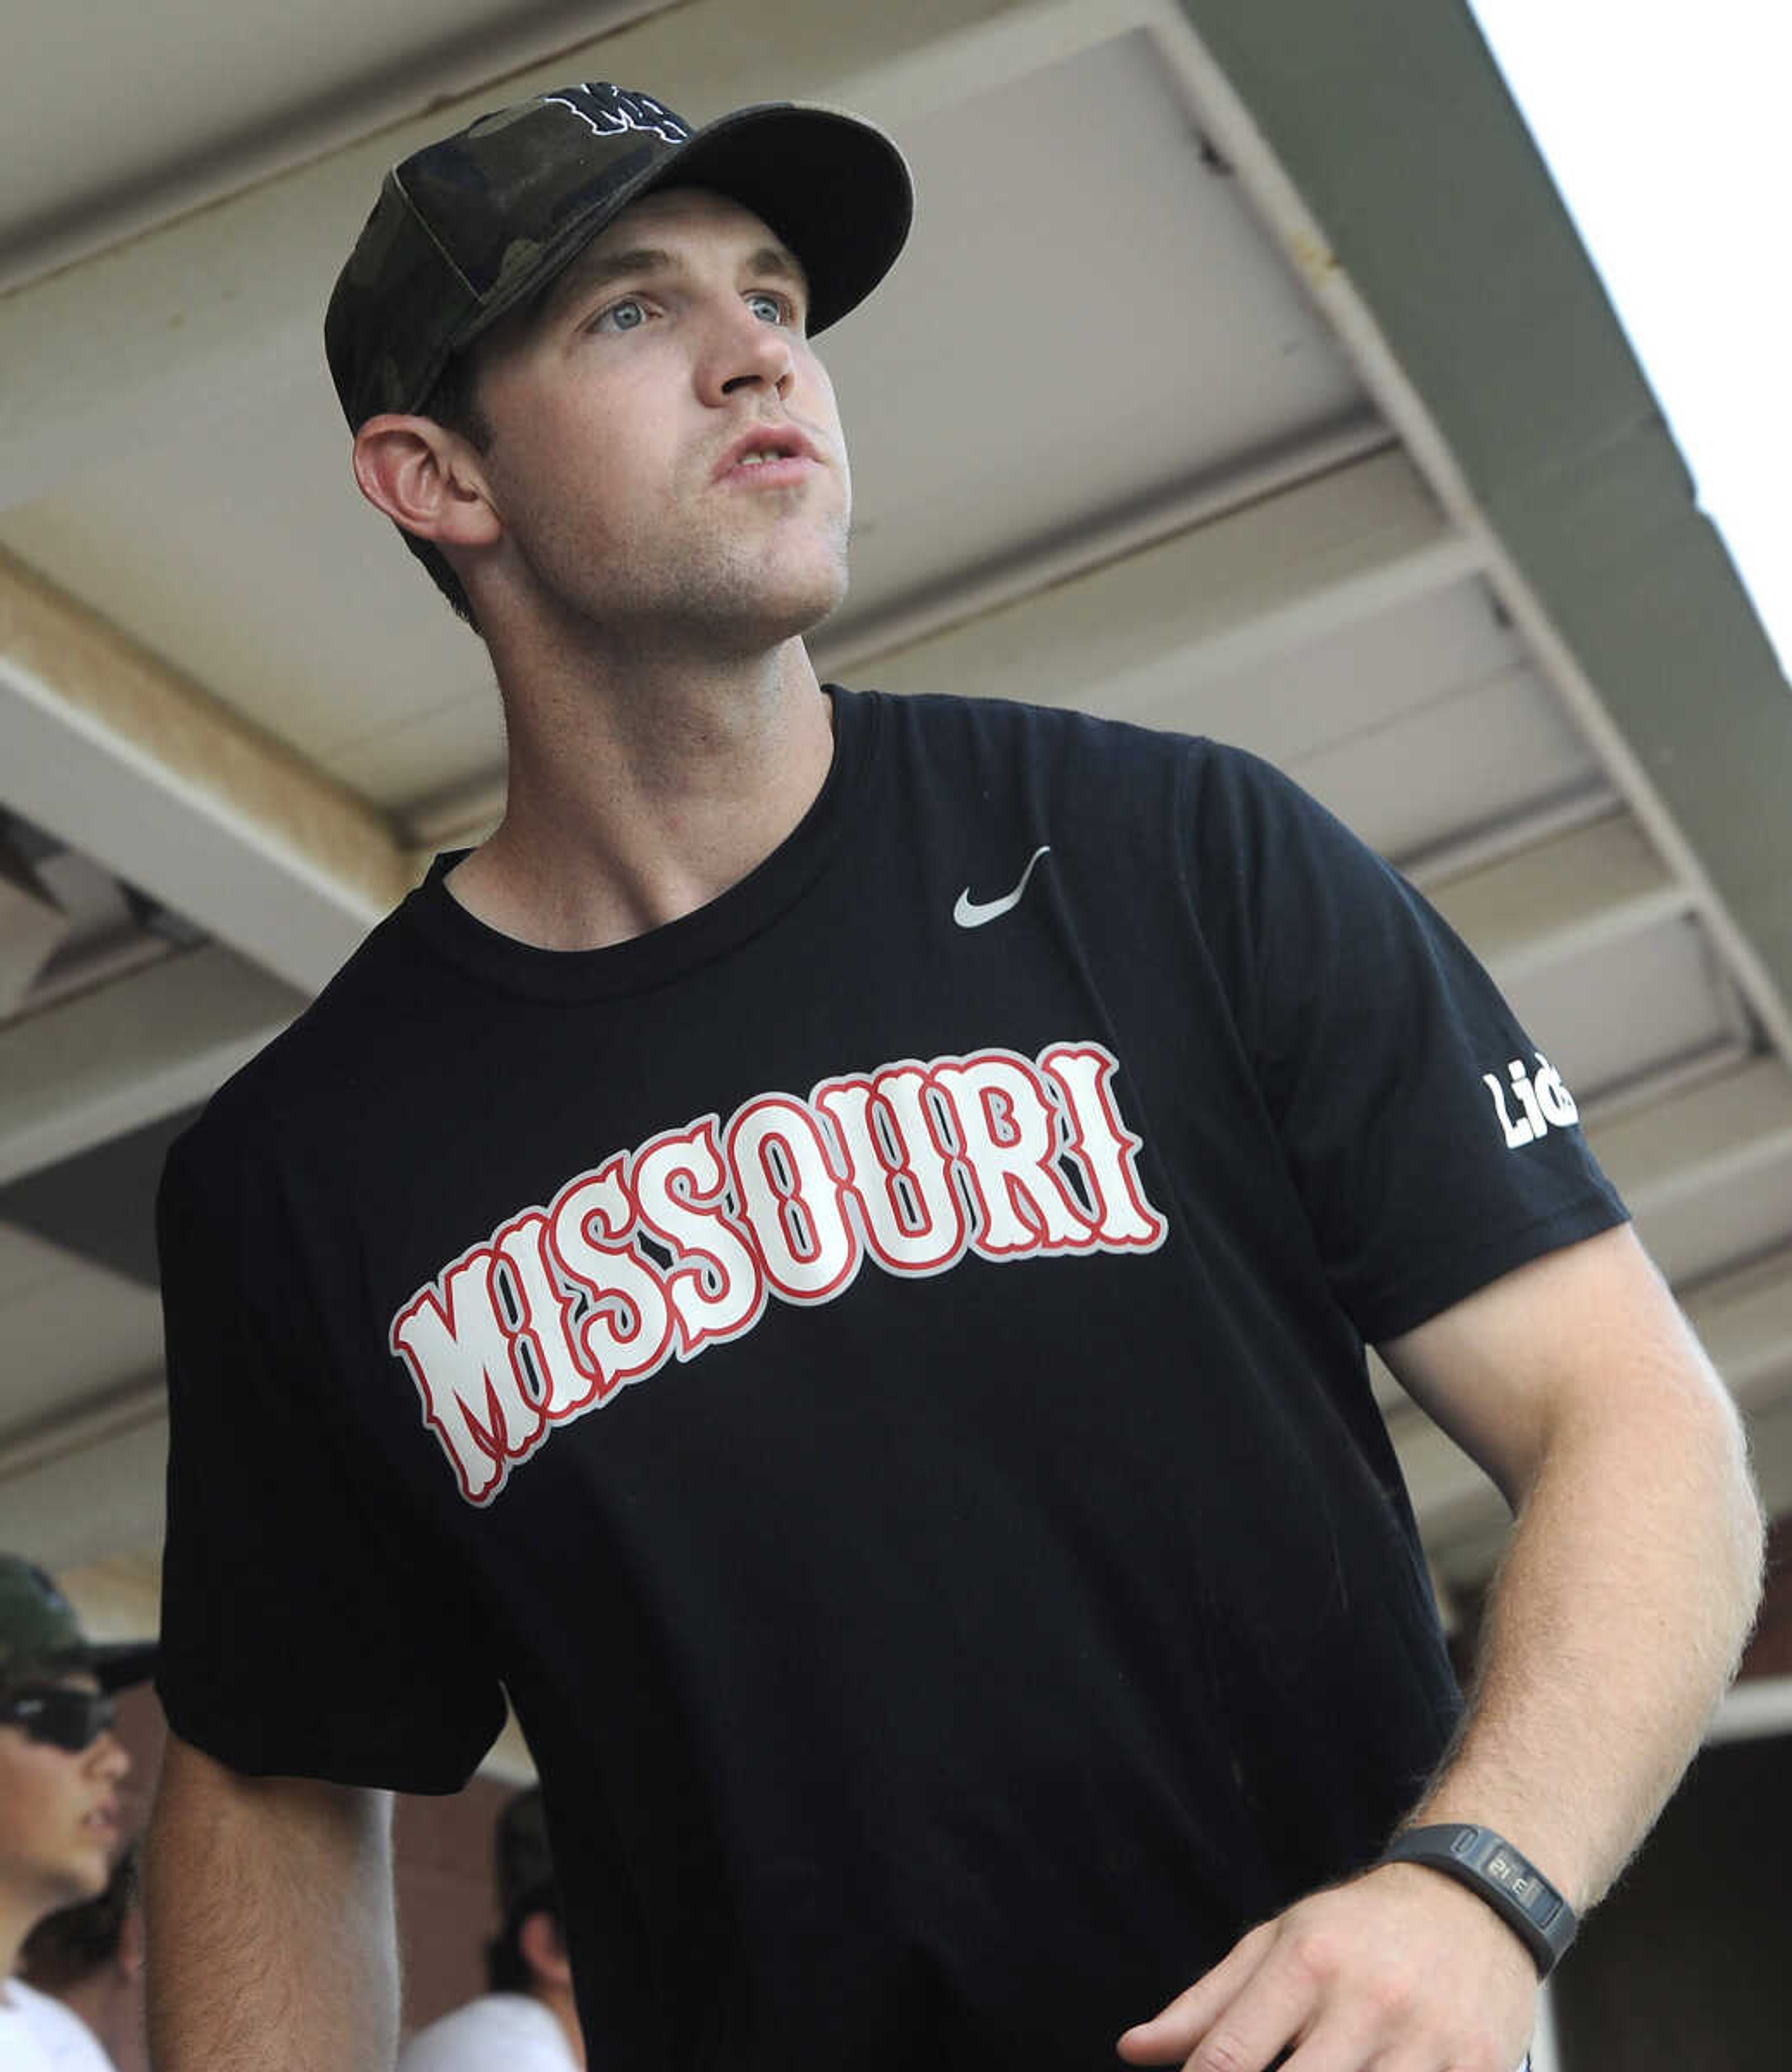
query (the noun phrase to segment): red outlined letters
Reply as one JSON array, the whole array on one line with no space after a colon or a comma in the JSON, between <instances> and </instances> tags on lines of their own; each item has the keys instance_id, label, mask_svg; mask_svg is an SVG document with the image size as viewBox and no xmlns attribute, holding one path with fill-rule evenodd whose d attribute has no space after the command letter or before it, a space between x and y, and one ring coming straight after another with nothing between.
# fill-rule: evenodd
<instances>
[{"instance_id":1,"label":"red outlined letters","mask_svg":"<svg viewBox=\"0 0 1792 2072\"><path fill-rule=\"evenodd\" d=\"M622 1388L754 1330L771 1299L799 1306L834 1301L851 1286L867 1256L892 1277L921 1277L950 1270L970 1252L997 1264L1038 1256L1154 1252L1165 1240L1167 1222L1147 1197L1137 1164L1143 1142L1123 1120L1113 1083L1119 1062L1099 1043L1050 1045L1034 1060L1004 1049L886 1066L820 1082L807 1100L775 1091L746 1101L725 1124L714 1113L656 1136L569 1180L548 1207L521 1208L417 1291L393 1318L388 1342L416 1385L424 1424L441 1444L467 1502L485 1506L556 1428L612 1401Z\"/></svg>"}]
</instances>

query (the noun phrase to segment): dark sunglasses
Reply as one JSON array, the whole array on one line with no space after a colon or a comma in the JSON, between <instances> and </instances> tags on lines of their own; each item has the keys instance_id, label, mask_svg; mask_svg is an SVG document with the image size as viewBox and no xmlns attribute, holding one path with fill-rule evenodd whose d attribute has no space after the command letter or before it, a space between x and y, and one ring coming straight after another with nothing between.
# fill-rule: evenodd
<instances>
[{"instance_id":1,"label":"dark sunglasses","mask_svg":"<svg viewBox=\"0 0 1792 2072\"><path fill-rule=\"evenodd\" d=\"M84 1750L114 1724L117 1711L115 1699L105 1693L50 1686L23 1689L0 1695L0 1723L20 1726L28 1739L76 1753Z\"/></svg>"}]
</instances>

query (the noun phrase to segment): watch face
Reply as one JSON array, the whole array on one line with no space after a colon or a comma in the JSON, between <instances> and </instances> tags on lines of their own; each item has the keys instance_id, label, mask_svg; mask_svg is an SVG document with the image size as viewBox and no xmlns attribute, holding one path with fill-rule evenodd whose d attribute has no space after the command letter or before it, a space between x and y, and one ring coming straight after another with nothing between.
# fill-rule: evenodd
<instances>
[{"instance_id":1,"label":"watch face","mask_svg":"<svg viewBox=\"0 0 1792 2072\"><path fill-rule=\"evenodd\" d=\"M1493 1831L1465 1823L1414 1830L1397 1838L1387 1853L1390 1860L1419 1862L1449 1874L1474 1892L1504 1918L1526 1943L1543 1975L1572 1942L1578 1924L1573 1912L1560 1893L1528 1860Z\"/></svg>"},{"instance_id":2,"label":"watch face","mask_svg":"<svg viewBox=\"0 0 1792 2072\"><path fill-rule=\"evenodd\" d=\"M1542 1882L1525 1859L1518 1856L1504 1844L1496 1846L1482 1866L1484 1874L1499 1883L1516 1898L1524 1901L1542 1888Z\"/></svg>"}]
</instances>

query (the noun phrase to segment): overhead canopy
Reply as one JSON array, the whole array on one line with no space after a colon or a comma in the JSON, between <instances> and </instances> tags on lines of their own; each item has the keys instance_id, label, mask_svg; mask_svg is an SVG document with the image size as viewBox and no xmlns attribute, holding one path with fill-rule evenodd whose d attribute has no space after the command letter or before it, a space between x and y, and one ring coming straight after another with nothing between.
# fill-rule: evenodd
<instances>
[{"instance_id":1,"label":"overhead canopy","mask_svg":"<svg viewBox=\"0 0 1792 2072\"><path fill-rule=\"evenodd\" d=\"M1578 1093L1593 1137L1747 1411L1772 1503L1792 1506L1792 702L1582 250L1464 8L1433 0L940 0L861 10L820 0L694 0L675 8L523 7L493 0L172 10L107 1L45 18L0 82L7 165L0 212L0 799L14 869L0 892L0 1482L10 1536L147 1589L159 1525L160 1358L142 1238L156 1137L294 1013L414 874L421 848L476 837L500 805L502 744L487 660L354 492L317 335L327 290L388 163L456 122L525 92L585 76L647 87L694 120L757 97L819 97L888 122L910 154L921 195L915 238L889 284L826 342L853 439L859 500L853 598L816 643L824 665L857 681L1056 701L1229 738L1272 755L1411 871L1481 948ZM1412 1412L1392 1414L1439 1575L1471 1585L1494 1558L1502 1510L1488 1485Z\"/></svg>"}]
</instances>

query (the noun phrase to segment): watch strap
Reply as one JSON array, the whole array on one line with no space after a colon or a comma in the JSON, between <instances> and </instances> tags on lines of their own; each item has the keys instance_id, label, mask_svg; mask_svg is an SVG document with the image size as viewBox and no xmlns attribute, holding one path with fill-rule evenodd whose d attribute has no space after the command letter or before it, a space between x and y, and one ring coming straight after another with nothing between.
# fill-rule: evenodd
<instances>
[{"instance_id":1,"label":"watch strap","mask_svg":"<svg viewBox=\"0 0 1792 2072\"><path fill-rule=\"evenodd\" d=\"M1418 1827L1396 1836L1379 1860L1416 1862L1443 1872L1474 1892L1514 1930L1531 1951L1540 1978L1546 1975L1572 1943L1578 1927L1577 1914L1561 1893L1526 1856L1494 1830L1473 1824L1451 1823Z\"/></svg>"}]
</instances>

